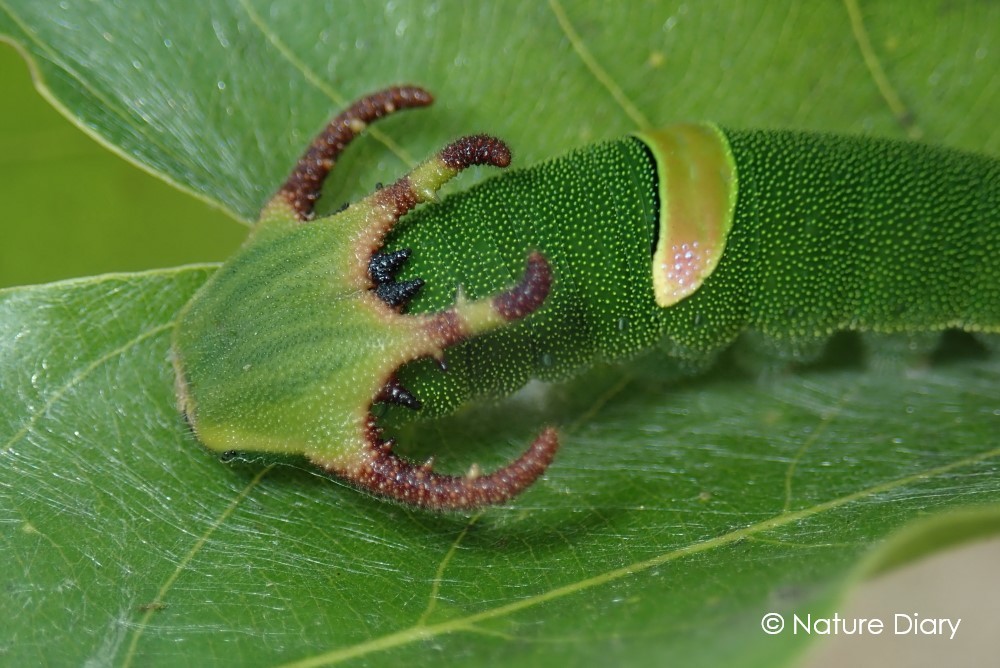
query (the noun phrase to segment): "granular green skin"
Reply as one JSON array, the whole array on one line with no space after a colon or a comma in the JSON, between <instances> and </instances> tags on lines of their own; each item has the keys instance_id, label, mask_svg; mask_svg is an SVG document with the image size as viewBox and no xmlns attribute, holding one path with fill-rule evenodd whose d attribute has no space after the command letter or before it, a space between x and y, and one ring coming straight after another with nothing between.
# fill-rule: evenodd
<instances>
[{"instance_id":1,"label":"granular green skin","mask_svg":"<svg viewBox=\"0 0 1000 668\"><path fill-rule=\"evenodd\" d=\"M739 190L732 228L720 265L695 294L664 310L654 302L650 266L658 208L652 158L639 140L631 138L594 146L529 169L504 175L409 215L388 247L416 249L403 277L420 276L427 284L412 310L438 310L452 302L457 284L474 298L494 292L518 278L528 250L542 250L554 268L555 282L546 304L528 319L448 351L449 372L443 375L434 364L414 363L400 375L424 401L427 413L446 412L470 396L508 394L531 378L562 379L598 360L624 359L656 344L683 360L706 360L744 333L755 333L783 355L812 351L836 331L919 332L956 328L984 332L1000 332L1000 162L993 158L909 142L780 131L725 131L736 167Z\"/></svg>"},{"instance_id":2,"label":"granular green skin","mask_svg":"<svg viewBox=\"0 0 1000 668\"><path fill-rule=\"evenodd\" d=\"M447 374L430 361L411 363L399 373L404 385L414 390L424 403L424 415L447 413L464 399L480 395L508 395L532 377L560 379L600 358L617 359L654 344L659 337L659 313L652 301L650 263L657 211L654 176L646 150L638 141L628 140L600 144L529 169L514 171L409 214L391 237L387 248L411 247L415 250L401 278L420 277L426 280L422 293L412 302L410 312L440 310L453 302L458 285L470 297L482 297L516 281L523 270L523 258L534 249L548 258L554 274L552 291L541 308L523 321L447 350Z\"/></svg>"},{"instance_id":3,"label":"granular green skin","mask_svg":"<svg viewBox=\"0 0 1000 668\"><path fill-rule=\"evenodd\" d=\"M739 174L739 195L731 234L720 267L688 302L665 314L665 335L691 354L707 354L732 341L742 330L756 331L782 346L808 348L839 330L890 332L936 331L950 327L997 332L1000 319L1000 161L938 147L886 140L786 132L726 131Z\"/></svg>"}]
</instances>

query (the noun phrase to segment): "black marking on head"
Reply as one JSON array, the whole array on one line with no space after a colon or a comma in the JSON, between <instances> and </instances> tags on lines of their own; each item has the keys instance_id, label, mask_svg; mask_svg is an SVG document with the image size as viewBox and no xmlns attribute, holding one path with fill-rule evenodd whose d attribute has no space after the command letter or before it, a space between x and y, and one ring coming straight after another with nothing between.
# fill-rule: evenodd
<instances>
[{"instance_id":1,"label":"black marking on head","mask_svg":"<svg viewBox=\"0 0 1000 668\"><path fill-rule=\"evenodd\" d=\"M418 293L424 284L422 279L417 278L406 281L379 284L375 289L375 293L383 302L392 307L396 308L404 306Z\"/></svg>"},{"instance_id":2,"label":"black marking on head","mask_svg":"<svg viewBox=\"0 0 1000 668\"><path fill-rule=\"evenodd\" d=\"M411 249L408 248L388 253L380 252L373 255L369 263L368 270L371 280L377 285L393 282L398 272L412 253Z\"/></svg>"},{"instance_id":3,"label":"black marking on head","mask_svg":"<svg viewBox=\"0 0 1000 668\"><path fill-rule=\"evenodd\" d=\"M391 403L403 406L412 410L420 410L423 404L393 376L390 380L386 382L375 399L376 402L384 402Z\"/></svg>"}]
</instances>

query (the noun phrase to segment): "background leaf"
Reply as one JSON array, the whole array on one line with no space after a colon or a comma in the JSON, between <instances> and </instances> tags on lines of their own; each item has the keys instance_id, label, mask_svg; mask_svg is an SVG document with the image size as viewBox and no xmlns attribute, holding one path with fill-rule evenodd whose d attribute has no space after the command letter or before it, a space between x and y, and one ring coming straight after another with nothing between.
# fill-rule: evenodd
<instances>
[{"instance_id":1,"label":"background leaf","mask_svg":"<svg viewBox=\"0 0 1000 668\"><path fill-rule=\"evenodd\" d=\"M219 261L230 255L245 235L245 229L219 210L176 190L161 180L130 165L82 133L39 96L32 93L31 80L23 59L12 49L0 43L0 71L4 100L0 108L0 193L3 197L4 217L3 242L0 246L0 287L43 282L111 271L137 270L194 261Z\"/></svg>"},{"instance_id":2,"label":"background leaf","mask_svg":"<svg viewBox=\"0 0 1000 668\"><path fill-rule=\"evenodd\" d=\"M222 466L193 442L173 408L168 349L170 320L211 269L195 267L0 291L0 448L0 516L9 550L3 573L4 610L16 611L0 639L10 663L225 663L334 662L354 658L369 664L602 662L772 665L796 655L803 636L765 636L759 626L763 612L827 610L862 554L910 519L962 505L998 503L1000 361L963 342L948 342L928 366L877 355L873 364L848 345L819 367L788 373L743 374L728 362L696 381L666 382L653 358L617 368L600 368L567 387L531 389L509 403L406 429L412 452L440 452L445 466L494 465L516 452L540 423L558 418L564 426L566 445L550 475L515 504L473 517L428 515L382 504L315 475L298 462L248 461ZM751 2L627 4L587 3L290 4L225 1L152 8L124 2L48 4L0 0L0 28L33 58L40 85L88 131L132 160L249 221L332 110L359 94L399 80L424 84L439 97L436 107L387 120L343 160L324 207L365 192L462 132L489 130L510 139L520 165L646 124L705 117L735 124L923 135L932 141L997 153L1000 149L997 33L1000 10L990 3L911 3L903 16L894 2L863 4L852 25L853 4Z\"/></svg>"}]
</instances>

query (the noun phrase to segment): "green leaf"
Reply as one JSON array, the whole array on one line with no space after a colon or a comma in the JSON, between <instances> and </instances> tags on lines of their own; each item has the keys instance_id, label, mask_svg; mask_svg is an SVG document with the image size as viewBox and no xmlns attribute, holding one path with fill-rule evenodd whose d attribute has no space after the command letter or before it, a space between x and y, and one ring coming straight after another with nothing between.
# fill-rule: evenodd
<instances>
[{"instance_id":1,"label":"green leaf","mask_svg":"<svg viewBox=\"0 0 1000 668\"><path fill-rule=\"evenodd\" d=\"M995 532L991 514L999 503L1000 358L951 341L926 365L840 351L815 368L747 375L728 359L703 378L674 382L659 372L656 356L620 367L597 369L569 386L530 389L509 402L403 430L411 454L439 453L443 466L494 465L519 450L543 422L563 424L565 446L548 476L514 504L474 516L432 516L374 501L293 461L220 462L193 441L173 405L168 343L171 318L212 269L193 267L0 291L0 515L7 547L1 596L9 617L0 636L0 655L11 664L329 664L354 658L370 665L486 664L776 665L795 658L807 636L761 632L765 612L826 613L877 543L916 518L975 503L989 508L958 535ZM434 90L438 105L387 120L348 153L331 185L328 209L388 179L459 134L485 129L510 139L520 165L645 124L704 117L739 126L783 126L907 135L995 153L1000 150L999 9L989 3L910 3L904 17L895 3L863 4L852 24L853 3L729 2L639 4L591 3L278 3L224 1L151 7L125 2L50 4L0 0L0 29L31 56L40 84L82 127L121 154L248 221L275 188L311 136L342 102L385 84L409 80ZM899 541L885 555L894 564L928 552L927 540Z\"/></svg>"},{"instance_id":2,"label":"green leaf","mask_svg":"<svg viewBox=\"0 0 1000 668\"><path fill-rule=\"evenodd\" d=\"M870 545L912 518L959 505L1000 501L997 439L999 360L962 359L909 373L827 369L753 379L721 368L705 378L673 385L651 373L655 359L622 370L602 369L549 394L543 409L531 396L436 423L420 432L445 459L503 459L524 442L539 420L564 419L566 446L549 476L512 505L475 516L432 516L375 501L316 475L296 462L221 464L192 440L173 406L168 344L172 316L209 272L193 269L107 277L0 292L0 379L4 388L0 502L8 552L4 609L20 612L6 627L6 652L12 664L175 662L178 652L202 662L272 663L302 658L364 657L374 663L427 665L471 651L485 663L608 660L647 664L669 654L695 665L770 664L794 651L798 638L771 639L758 630L763 612L819 611ZM70 632L74 643L52 642Z\"/></svg>"}]
</instances>

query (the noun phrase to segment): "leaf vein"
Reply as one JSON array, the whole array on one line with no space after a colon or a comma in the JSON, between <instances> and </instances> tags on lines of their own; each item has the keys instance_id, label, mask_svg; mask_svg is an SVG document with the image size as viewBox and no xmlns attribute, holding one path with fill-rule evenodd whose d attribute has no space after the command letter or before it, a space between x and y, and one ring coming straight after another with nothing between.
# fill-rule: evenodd
<instances>
[{"instance_id":1,"label":"leaf vein","mask_svg":"<svg viewBox=\"0 0 1000 668\"><path fill-rule=\"evenodd\" d=\"M246 13L252 23L280 54L284 58L297 70L301 73L306 81L322 93L338 107L343 108L349 104L346 97L334 89L300 58L291 48L252 7L247 0L238 0L238 4ZM366 132L385 146L403 162L412 168L416 163L415 159L390 136L379 128L368 127Z\"/></svg>"},{"instance_id":2,"label":"leaf vein","mask_svg":"<svg viewBox=\"0 0 1000 668\"><path fill-rule=\"evenodd\" d=\"M449 549L442 559L436 571L428 597L427 606L417 621L417 625L424 625L436 607L444 574L454 555L470 529L478 520L483 514L480 512L470 518L462 530L456 537Z\"/></svg>"},{"instance_id":3,"label":"leaf vein","mask_svg":"<svg viewBox=\"0 0 1000 668\"><path fill-rule=\"evenodd\" d=\"M214 533L232 514L238 506L271 470L278 465L273 463L264 468L251 479L209 527L198 538L173 571L164 582L158 591L154 600L146 606L145 612L138 622L122 664L123 668L130 666L135 658L139 641L148 625L150 619L164 601L168 592Z\"/></svg>"},{"instance_id":4,"label":"leaf vein","mask_svg":"<svg viewBox=\"0 0 1000 668\"><path fill-rule=\"evenodd\" d=\"M617 83L597 61L587 48L578 32L574 28L559 0L549 0L549 5L561 29L566 36L577 55L598 82L603 86L631 120L637 125L638 129L648 129L651 124L644 114L636 107Z\"/></svg>"},{"instance_id":5,"label":"leaf vein","mask_svg":"<svg viewBox=\"0 0 1000 668\"><path fill-rule=\"evenodd\" d=\"M174 326L174 322L170 321L147 330L118 347L102 355L94 360L52 393L42 406L32 412L25 424L0 449L4 452L9 452L15 444L27 435L44 415L74 387L80 383L105 363L119 357L130 349Z\"/></svg>"},{"instance_id":6,"label":"leaf vein","mask_svg":"<svg viewBox=\"0 0 1000 668\"><path fill-rule=\"evenodd\" d=\"M786 470L784 485L784 503L782 512L788 513L791 509L793 489L793 479L798 465L806 453L819 439L842 412L846 405L855 395L857 391L857 386L853 389L844 393L828 413L820 415L818 427L803 442L790 461Z\"/></svg>"},{"instance_id":7,"label":"leaf vein","mask_svg":"<svg viewBox=\"0 0 1000 668\"><path fill-rule=\"evenodd\" d=\"M920 139L924 134L922 129L916 122L913 112L902 100L886 74L879 58L876 54L870 40L859 5L857 0L843 0L848 15L853 35L865 65L880 94L899 124L911 139Z\"/></svg>"}]
</instances>

